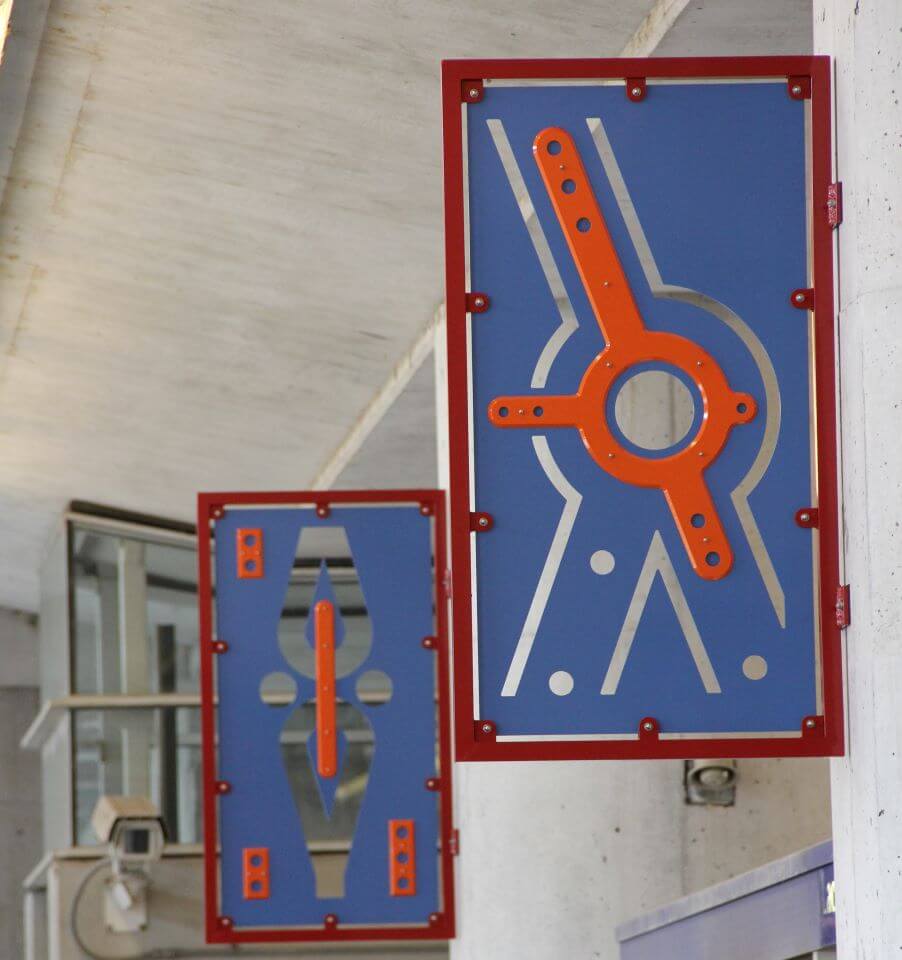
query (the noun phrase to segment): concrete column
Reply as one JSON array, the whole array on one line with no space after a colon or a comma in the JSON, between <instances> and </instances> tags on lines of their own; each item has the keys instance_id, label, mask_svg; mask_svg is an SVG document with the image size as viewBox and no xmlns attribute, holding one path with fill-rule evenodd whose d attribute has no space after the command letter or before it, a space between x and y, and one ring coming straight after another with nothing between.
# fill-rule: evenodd
<instances>
[{"instance_id":1,"label":"concrete column","mask_svg":"<svg viewBox=\"0 0 902 960\"><path fill-rule=\"evenodd\" d=\"M902 412L902 68L902 7L898 0L816 0L814 7L814 47L818 52L832 54L835 60L837 175L844 187L844 220L839 229L838 299L844 517L845 577L852 589L852 625L846 633L849 731L847 757L832 763L833 826L835 849L839 957L860 960L883 960L902 952L902 711L898 702L902 681L902 446L899 441Z\"/></svg>"}]
</instances>

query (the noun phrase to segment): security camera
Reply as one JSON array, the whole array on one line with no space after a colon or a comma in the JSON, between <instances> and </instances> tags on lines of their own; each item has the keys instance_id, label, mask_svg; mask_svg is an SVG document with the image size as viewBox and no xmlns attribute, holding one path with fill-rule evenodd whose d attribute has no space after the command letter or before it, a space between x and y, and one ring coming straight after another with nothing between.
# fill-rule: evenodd
<instances>
[{"instance_id":1,"label":"security camera","mask_svg":"<svg viewBox=\"0 0 902 960\"><path fill-rule=\"evenodd\" d=\"M731 759L686 760L685 777L686 801L691 804L724 805L732 805L735 801L737 774L736 761Z\"/></svg>"},{"instance_id":2,"label":"security camera","mask_svg":"<svg viewBox=\"0 0 902 960\"><path fill-rule=\"evenodd\" d=\"M111 859L116 869L132 866L143 866L161 859L165 838L165 826L159 810L150 799L142 797L104 795L98 800L91 818L92 827L100 840L109 846Z\"/></svg>"}]
</instances>

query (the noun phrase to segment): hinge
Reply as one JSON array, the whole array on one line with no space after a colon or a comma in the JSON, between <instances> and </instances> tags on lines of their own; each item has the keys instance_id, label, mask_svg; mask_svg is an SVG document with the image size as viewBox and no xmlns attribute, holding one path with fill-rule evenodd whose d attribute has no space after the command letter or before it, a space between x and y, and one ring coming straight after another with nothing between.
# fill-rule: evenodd
<instances>
[{"instance_id":1,"label":"hinge","mask_svg":"<svg viewBox=\"0 0 902 960\"><path fill-rule=\"evenodd\" d=\"M835 606L836 624L839 629L845 629L850 625L851 619L850 592L850 586L847 584L837 587Z\"/></svg>"},{"instance_id":2,"label":"hinge","mask_svg":"<svg viewBox=\"0 0 902 960\"><path fill-rule=\"evenodd\" d=\"M843 218L842 195L842 183L838 181L827 186L827 198L826 202L827 210L828 223L831 229L835 229L841 223Z\"/></svg>"},{"instance_id":3,"label":"hinge","mask_svg":"<svg viewBox=\"0 0 902 960\"><path fill-rule=\"evenodd\" d=\"M458 828L453 828L449 840L449 853L453 856L458 856L460 851L460 836Z\"/></svg>"},{"instance_id":4,"label":"hinge","mask_svg":"<svg viewBox=\"0 0 902 960\"><path fill-rule=\"evenodd\" d=\"M450 568L446 568L442 578L442 587L445 597L450 600L452 597L452 576Z\"/></svg>"}]
</instances>

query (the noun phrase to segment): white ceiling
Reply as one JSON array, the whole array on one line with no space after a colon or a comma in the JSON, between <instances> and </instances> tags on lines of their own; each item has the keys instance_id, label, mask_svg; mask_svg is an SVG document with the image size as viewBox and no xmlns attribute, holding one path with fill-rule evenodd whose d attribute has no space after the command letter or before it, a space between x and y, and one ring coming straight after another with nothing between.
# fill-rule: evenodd
<instances>
[{"instance_id":1,"label":"white ceiling","mask_svg":"<svg viewBox=\"0 0 902 960\"><path fill-rule=\"evenodd\" d=\"M441 177L438 70L441 57L607 55L618 53L645 15L652 0L564 0L553 3L471 0L260 0L53 1L47 16L20 131L9 116L0 144L15 144L0 215L0 517L5 543L0 559L0 604L35 609L39 554L67 500L81 498L188 519L198 489L303 487L310 483L418 332L430 321L442 296ZM38 40L42 0L16 0L7 74L0 74L0 102L23 100L24 48Z\"/></svg>"},{"instance_id":2,"label":"white ceiling","mask_svg":"<svg viewBox=\"0 0 902 960\"><path fill-rule=\"evenodd\" d=\"M64 505L74 497L190 520L198 489L302 488L313 483L377 394L394 366L431 321L442 296L441 171L438 71L443 56L611 56L622 50L649 12L685 7L657 52L670 54L808 52L811 0L559 0L549 3L502 0L259 0L155 0L52 0L44 25L47 0L16 0L6 59L0 73L0 174L9 169L0 210L0 524L0 605L36 609L39 556ZM340 486L432 484L436 481L432 359L428 359L337 479Z\"/></svg>"}]
</instances>

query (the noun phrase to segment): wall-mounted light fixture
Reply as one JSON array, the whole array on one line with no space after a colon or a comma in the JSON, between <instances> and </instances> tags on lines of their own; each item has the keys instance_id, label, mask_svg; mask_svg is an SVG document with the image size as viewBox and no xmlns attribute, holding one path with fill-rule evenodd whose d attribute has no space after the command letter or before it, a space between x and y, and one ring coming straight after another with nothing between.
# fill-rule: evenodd
<instances>
[{"instance_id":1,"label":"wall-mounted light fixture","mask_svg":"<svg viewBox=\"0 0 902 960\"><path fill-rule=\"evenodd\" d=\"M735 802L736 785L738 775L736 761L731 759L709 759L705 760L689 760L685 762L684 779L686 802L692 804L729 806Z\"/></svg>"}]
</instances>

